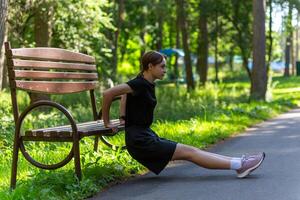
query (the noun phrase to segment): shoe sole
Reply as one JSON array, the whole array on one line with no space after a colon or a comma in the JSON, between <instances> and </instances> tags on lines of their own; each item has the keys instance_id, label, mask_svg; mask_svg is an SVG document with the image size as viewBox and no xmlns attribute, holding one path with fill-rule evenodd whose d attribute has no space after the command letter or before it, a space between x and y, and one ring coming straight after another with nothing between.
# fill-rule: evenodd
<instances>
[{"instance_id":1,"label":"shoe sole","mask_svg":"<svg viewBox=\"0 0 300 200\"><path fill-rule=\"evenodd\" d=\"M256 164L256 165L251 168L250 168L244 172L240 174L237 175L238 178L244 178L249 175L249 174L260 166L263 161L265 157L265 153L263 153L263 156L259 163Z\"/></svg>"}]
</instances>

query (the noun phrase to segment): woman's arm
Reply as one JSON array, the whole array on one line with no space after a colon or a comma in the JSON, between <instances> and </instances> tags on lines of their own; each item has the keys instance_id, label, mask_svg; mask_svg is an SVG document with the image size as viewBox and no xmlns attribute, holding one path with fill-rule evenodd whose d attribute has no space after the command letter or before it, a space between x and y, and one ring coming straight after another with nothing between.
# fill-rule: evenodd
<instances>
[{"instance_id":1,"label":"woman's arm","mask_svg":"<svg viewBox=\"0 0 300 200\"><path fill-rule=\"evenodd\" d=\"M105 127L111 127L109 117L109 112L112 101L116 96L125 95L126 93L130 93L134 91L126 84L121 84L119 85L118 85L109 89L105 90L103 94L102 113L102 118L104 122ZM125 111L125 108L124 109Z\"/></svg>"},{"instance_id":2,"label":"woman's arm","mask_svg":"<svg viewBox=\"0 0 300 200\"><path fill-rule=\"evenodd\" d=\"M126 115L126 105L127 95L125 94L121 96L120 105L120 122L121 124L125 124L125 120L124 118Z\"/></svg>"}]
</instances>

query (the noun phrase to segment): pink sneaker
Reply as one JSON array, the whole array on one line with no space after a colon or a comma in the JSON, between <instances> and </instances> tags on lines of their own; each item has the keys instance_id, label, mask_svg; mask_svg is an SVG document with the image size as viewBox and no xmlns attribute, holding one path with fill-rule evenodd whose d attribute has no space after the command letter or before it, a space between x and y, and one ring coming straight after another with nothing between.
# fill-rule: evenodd
<instances>
[{"instance_id":1,"label":"pink sneaker","mask_svg":"<svg viewBox=\"0 0 300 200\"><path fill-rule=\"evenodd\" d=\"M246 156L244 155L242 158L242 167L240 169L236 170L238 179L239 178L243 178L250 174L253 171L260 166L260 165L263 161L265 157L265 153L263 152L258 154Z\"/></svg>"}]
</instances>

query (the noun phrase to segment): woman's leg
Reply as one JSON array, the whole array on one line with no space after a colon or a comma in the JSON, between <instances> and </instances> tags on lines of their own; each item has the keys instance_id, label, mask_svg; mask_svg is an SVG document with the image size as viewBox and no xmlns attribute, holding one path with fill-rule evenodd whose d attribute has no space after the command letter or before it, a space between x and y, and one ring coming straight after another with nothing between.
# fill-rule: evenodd
<instances>
[{"instance_id":1,"label":"woman's leg","mask_svg":"<svg viewBox=\"0 0 300 200\"><path fill-rule=\"evenodd\" d=\"M185 160L190 161L202 167L212 169L230 169L231 167L231 160L235 158L233 158L216 154L204 151L192 146L190 146L178 143L176 147L175 151L173 155L172 160Z\"/></svg>"},{"instance_id":2,"label":"woman's leg","mask_svg":"<svg viewBox=\"0 0 300 200\"><path fill-rule=\"evenodd\" d=\"M175 151L173 155L172 160L187 160L192 162L202 167L210 169L229 169L236 170L238 178L243 178L249 175L253 171L259 167L263 161L265 157L265 153L263 152L256 154L245 156L240 158L229 157L204 151L203 151L195 147L182 144L177 144Z\"/></svg>"}]
</instances>

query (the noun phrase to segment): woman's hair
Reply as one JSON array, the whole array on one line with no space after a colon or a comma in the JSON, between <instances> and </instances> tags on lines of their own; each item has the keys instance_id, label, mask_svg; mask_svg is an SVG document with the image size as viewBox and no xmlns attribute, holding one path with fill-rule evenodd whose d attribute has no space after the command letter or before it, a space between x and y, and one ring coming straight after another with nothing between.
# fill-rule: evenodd
<instances>
[{"instance_id":1,"label":"woman's hair","mask_svg":"<svg viewBox=\"0 0 300 200\"><path fill-rule=\"evenodd\" d=\"M166 56L156 51L149 51L147 52L143 55L141 61L142 69L140 73L141 75L144 71L148 70L149 66L149 64L155 65L160 63L164 60L162 59L166 59Z\"/></svg>"}]
</instances>

